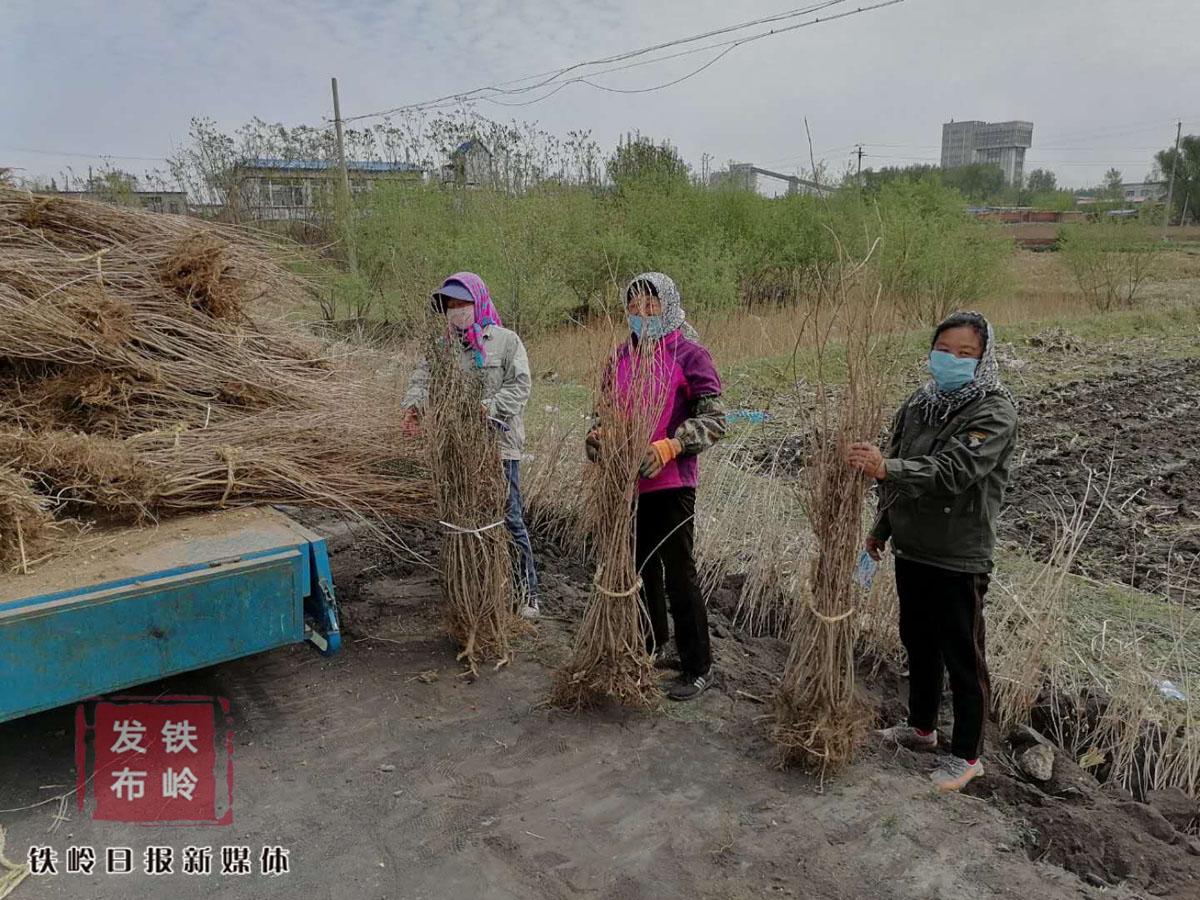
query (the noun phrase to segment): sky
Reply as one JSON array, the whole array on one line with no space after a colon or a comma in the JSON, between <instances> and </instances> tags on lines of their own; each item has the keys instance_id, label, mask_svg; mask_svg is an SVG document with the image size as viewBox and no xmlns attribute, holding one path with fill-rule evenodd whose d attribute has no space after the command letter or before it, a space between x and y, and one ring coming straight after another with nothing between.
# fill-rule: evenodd
<instances>
[{"instance_id":1,"label":"sky","mask_svg":"<svg viewBox=\"0 0 1200 900\"><path fill-rule=\"evenodd\" d=\"M606 151L627 131L672 141L694 167L709 153L718 166L731 159L789 173L809 166L806 118L817 157L838 173L851 163L854 144L864 144L864 168L938 161L942 123L951 119L1028 120L1035 124L1025 169L1050 168L1067 187L1095 186L1111 166L1133 182L1149 173L1154 151L1170 145L1179 119L1185 132L1200 133L1200 61L1193 42L1200 31L1200 4L1192 0L905 0L897 5L767 38L733 50L709 68L671 88L625 95L574 83L543 102L516 109L480 103L477 111L492 118L528 120L556 134L587 128ZM208 117L229 132L254 117L289 124L322 124L332 115L329 78L337 75L345 117L407 104L684 37L798 7L803 0L426 0L206 0L4 0L6 40L0 58L0 163L25 176L51 176L71 167L77 174L107 155L113 165L135 172L152 169L185 140L191 117ZM639 89L686 75L716 54L710 52L600 76L593 80L612 88ZM831 13L876 2L851 0Z\"/></svg>"}]
</instances>

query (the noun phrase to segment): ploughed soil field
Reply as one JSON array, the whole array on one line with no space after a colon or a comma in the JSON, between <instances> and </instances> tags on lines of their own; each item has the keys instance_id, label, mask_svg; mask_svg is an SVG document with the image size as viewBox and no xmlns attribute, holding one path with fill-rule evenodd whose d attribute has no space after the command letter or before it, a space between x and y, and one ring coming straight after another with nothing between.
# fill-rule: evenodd
<instances>
[{"instance_id":1,"label":"ploughed soil field","mask_svg":"<svg viewBox=\"0 0 1200 900\"><path fill-rule=\"evenodd\" d=\"M234 824L223 828L151 827L95 821L69 804L61 821L57 802L34 807L74 783L73 710L65 708L0 725L0 820L9 829L7 856L19 859L29 845L130 846L138 859L148 845L281 845L291 850L291 873L283 877L58 875L28 879L13 896L58 898L190 897L469 898L920 898L1200 897L1200 849L1187 800L1170 794L1144 803L1096 782L1060 754L1049 782L1035 784L1018 777L1010 744L990 734L986 774L963 796L936 796L925 777L936 757L872 745L850 769L824 781L776 768L765 717L786 650L778 639L749 637L730 625L734 592L719 589L710 603L720 685L695 702L644 713L602 710L576 715L545 708L553 666L565 656L584 605L589 572L569 556L540 543L545 616L524 639L512 664L469 681L438 624L434 534L407 533L416 556L401 563L336 522L326 522L346 628L344 652L328 660L299 645L171 679L133 692L218 695L230 699L235 731ZM878 706L880 723L894 721L903 712L903 675L885 667L862 677Z\"/></svg>"},{"instance_id":2,"label":"ploughed soil field","mask_svg":"<svg viewBox=\"0 0 1200 900\"><path fill-rule=\"evenodd\" d=\"M1184 582L1200 545L1200 359L1149 360L1134 352L1114 357L1112 371L1022 395L1020 442L1001 529L1004 538L1042 557L1055 540L1055 521L1087 495L1087 518L1097 518L1076 560L1076 571L1099 580L1121 582L1154 593L1199 589Z\"/></svg>"}]
</instances>

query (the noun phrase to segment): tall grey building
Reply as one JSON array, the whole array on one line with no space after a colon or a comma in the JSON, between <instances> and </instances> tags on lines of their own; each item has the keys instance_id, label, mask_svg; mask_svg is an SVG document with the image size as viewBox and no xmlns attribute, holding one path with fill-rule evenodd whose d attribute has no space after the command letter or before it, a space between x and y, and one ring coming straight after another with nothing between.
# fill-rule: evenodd
<instances>
[{"instance_id":1,"label":"tall grey building","mask_svg":"<svg viewBox=\"0 0 1200 900\"><path fill-rule=\"evenodd\" d=\"M954 168L977 163L995 164L1001 167L1007 184L1019 184L1023 178L1025 150L1032 145L1033 123L1023 121L1011 121L996 123L977 121L952 122L943 125L941 160L941 168Z\"/></svg>"}]
</instances>

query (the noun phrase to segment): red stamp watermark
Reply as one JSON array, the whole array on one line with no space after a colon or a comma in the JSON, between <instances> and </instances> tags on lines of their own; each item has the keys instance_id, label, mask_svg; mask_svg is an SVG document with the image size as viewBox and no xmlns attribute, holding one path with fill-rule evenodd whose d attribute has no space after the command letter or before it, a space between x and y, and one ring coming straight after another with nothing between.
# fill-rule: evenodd
<instances>
[{"instance_id":1,"label":"red stamp watermark","mask_svg":"<svg viewBox=\"0 0 1200 900\"><path fill-rule=\"evenodd\" d=\"M233 767L233 735L227 700L200 696L166 696L158 698L117 697L78 706L76 716L77 803L82 813L91 795L93 819L125 822L232 825Z\"/></svg>"}]
</instances>

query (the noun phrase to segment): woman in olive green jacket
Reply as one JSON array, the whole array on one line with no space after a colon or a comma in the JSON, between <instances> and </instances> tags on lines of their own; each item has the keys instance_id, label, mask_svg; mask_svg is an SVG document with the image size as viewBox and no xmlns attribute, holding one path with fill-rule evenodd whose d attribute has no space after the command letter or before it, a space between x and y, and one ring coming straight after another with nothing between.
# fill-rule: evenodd
<instances>
[{"instance_id":1,"label":"woman in olive green jacket","mask_svg":"<svg viewBox=\"0 0 1200 900\"><path fill-rule=\"evenodd\" d=\"M950 753L931 777L941 790L957 790L984 772L980 756L990 694L984 644L983 599L988 587L996 538L996 525L1016 438L1017 416L1014 399L1000 382L991 325L980 313L959 312L946 319L935 329L929 357L930 381L910 397L896 415L886 455L872 444L853 444L847 463L879 480L881 489L880 515L866 542L867 553L878 560L890 539L893 548L900 605L900 633L909 661L909 714L907 723L883 730L884 738L915 748L935 749L938 741L936 727L945 670L949 672L955 714Z\"/></svg>"}]
</instances>

